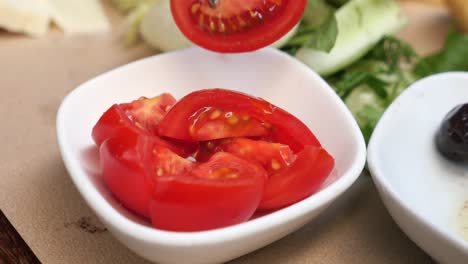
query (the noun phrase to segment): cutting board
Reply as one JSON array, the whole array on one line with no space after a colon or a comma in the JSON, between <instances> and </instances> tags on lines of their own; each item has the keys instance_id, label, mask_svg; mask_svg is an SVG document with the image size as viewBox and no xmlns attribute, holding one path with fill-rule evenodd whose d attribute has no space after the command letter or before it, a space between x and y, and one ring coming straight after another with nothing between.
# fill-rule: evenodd
<instances>
[{"instance_id":1,"label":"cutting board","mask_svg":"<svg viewBox=\"0 0 468 264\"><path fill-rule=\"evenodd\" d=\"M121 65L157 53L144 45L128 48L122 45L121 37L122 19L108 7L107 12L115 29L108 34L81 36L66 36L54 29L46 38L33 39L0 31L0 113L2 117L0 143L0 208L34 252L43 263L132 263L137 264L146 262L121 245L105 228L90 210L78 193L70 179L62 163L56 142L55 125L56 112L63 97L81 83L101 73ZM335 203L320 217L291 235L260 250L232 261L232 263L406 263L431 263L430 258L405 236L387 213L370 178L364 175ZM420 54L429 54L442 46L450 21L446 11L437 5L426 5L406 1L401 4L410 18L408 26L397 35L411 43Z\"/></svg>"}]
</instances>

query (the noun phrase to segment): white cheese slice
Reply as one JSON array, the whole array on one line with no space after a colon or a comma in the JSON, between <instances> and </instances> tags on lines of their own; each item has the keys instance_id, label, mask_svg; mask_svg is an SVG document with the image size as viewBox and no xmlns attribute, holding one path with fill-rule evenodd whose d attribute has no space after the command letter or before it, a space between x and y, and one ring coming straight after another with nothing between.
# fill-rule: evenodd
<instances>
[{"instance_id":1,"label":"white cheese slice","mask_svg":"<svg viewBox=\"0 0 468 264\"><path fill-rule=\"evenodd\" d=\"M97 0L48 0L54 22L67 34L80 33L93 33L106 31L110 29L110 24L99 1Z\"/></svg>"},{"instance_id":2,"label":"white cheese slice","mask_svg":"<svg viewBox=\"0 0 468 264\"><path fill-rule=\"evenodd\" d=\"M0 0L0 27L12 32L25 33L32 36L41 36L47 33L50 21L50 12L46 0Z\"/></svg>"}]
</instances>

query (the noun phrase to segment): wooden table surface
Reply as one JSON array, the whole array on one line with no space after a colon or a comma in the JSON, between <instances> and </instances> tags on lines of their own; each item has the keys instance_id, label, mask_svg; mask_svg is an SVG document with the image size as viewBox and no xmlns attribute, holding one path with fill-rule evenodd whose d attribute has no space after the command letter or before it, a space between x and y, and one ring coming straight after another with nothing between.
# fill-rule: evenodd
<instances>
[{"instance_id":1,"label":"wooden table surface","mask_svg":"<svg viewBox=\"0 0 468 264\"><path fill-rule=\"evenodd\" d=\"M120 35L123 21L113 11L107 10L115 30L98 36L65 36L55 30L45 38L36 39L0 32L0 107L2 129L0 139L0 208L3 212L0 216L0 263L61 263L148 263L122 245L106 230L81 198L70 179L62 163L56 142L55 125L56 112L63 97L81 83L107 70L155 53L156 52L143 45L127 48L121 45ZM231 263L431 263L431 259L403 234L387 212L380 199L370 177L364 175L335 203L318 218L294 233L264 248L232 261ZM441 48L450 20L445 10L435 5L425 5L404 1L402 5L411 18L410 24L398 35L412 44L420 54L426 54Z\"/></svg>"}]
</instances>

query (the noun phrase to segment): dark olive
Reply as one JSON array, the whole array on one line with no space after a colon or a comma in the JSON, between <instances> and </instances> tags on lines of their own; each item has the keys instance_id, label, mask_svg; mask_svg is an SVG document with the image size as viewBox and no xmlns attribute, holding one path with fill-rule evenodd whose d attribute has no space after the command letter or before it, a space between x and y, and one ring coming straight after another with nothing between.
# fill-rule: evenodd
<instances>
[{"instance_id":1,"label":"dark olive","mask_svg":"<svg viewBox=\"0 0 468 264\"><path fill-rule=\"evenodd\" d=\"M448 159L458 161L468 161L468 103L459 105L452 109L444 118L436 136L436 145L438 150Z\"/></svg>"}]
</instances>

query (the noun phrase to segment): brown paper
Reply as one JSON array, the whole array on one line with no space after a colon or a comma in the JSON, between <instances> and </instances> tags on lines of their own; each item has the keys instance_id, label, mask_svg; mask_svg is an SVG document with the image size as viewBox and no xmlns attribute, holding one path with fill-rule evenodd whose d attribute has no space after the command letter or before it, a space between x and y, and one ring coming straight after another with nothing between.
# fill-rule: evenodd
<instances>
[{"instance_id":1,"label":"brown paper","mask_svg":"<svg viewBox=\"0 0 468 264\"><path fill-rule=\"evenodd\" d=\"M0 114L1 118L0 147L0 207L43 263L147 263L117 241L95 217L78 193L64 167L56 144L55 120L56 112L62 99L79 84L107 70L154 53L143 45L131 48L123 47L117 31L105 34L85 36L65 36L55 30L45 38L36 39L0 32ZM387 213L369 177L361 177L353 187L317 219L296 232L281 240L255 252L232 261L234 263L428 263L431 259L405 236ZM449 21L444 10L416 4L404 3L405 10L412 16L411 24L400 35L411 42L422 54L434 51L442 44ZM119 28L122 22L112 13L113 28Z\"/></svg>"}]
</instances>

